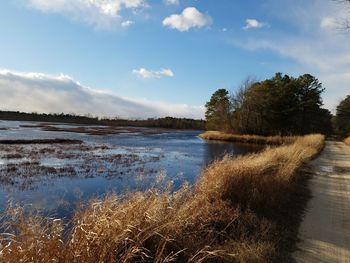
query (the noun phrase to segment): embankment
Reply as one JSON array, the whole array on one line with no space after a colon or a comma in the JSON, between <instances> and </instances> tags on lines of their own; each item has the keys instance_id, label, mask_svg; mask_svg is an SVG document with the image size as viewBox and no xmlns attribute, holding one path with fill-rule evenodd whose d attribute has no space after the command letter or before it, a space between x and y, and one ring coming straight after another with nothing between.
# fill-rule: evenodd
<instances>
[{"instance_id":1,"label":"embankment","mask_svg":"<svg viewBox=\"0 0 350 263\"><path fill-rule=\"evenodd\" d=\"M0 262L30 262L34 259L38 262L217 262L286 262L285 253L289 251L288 240L293 239L294 231L293 225L299 217L297 202L300 192L300 170L307 161L322 150L325 138L321 135L310 135L294 139L294 143L274 148L267 148L263 152L233 159L228 157L213 163L205 169L193 187L186 185L176 192L155 190L130 194L121 198L113 193L102 199L94 199L87 204L78 208L71 223L72 227L69 233L65 234L62 220L58 219L43 218L35 214L29 215L20 207L9 208L2 221L6 233L1 234Z\"/></svg>"}]
</instances>

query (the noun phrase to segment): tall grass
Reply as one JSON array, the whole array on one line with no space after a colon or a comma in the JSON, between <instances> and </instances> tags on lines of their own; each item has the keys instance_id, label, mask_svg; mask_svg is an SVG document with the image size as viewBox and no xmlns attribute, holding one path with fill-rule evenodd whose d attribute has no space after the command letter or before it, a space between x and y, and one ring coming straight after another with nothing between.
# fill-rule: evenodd
<instances>
[{"instance_id":1,"label":"tall grass","mask_svg":"<svg viewBox=\"0 0 350 263\"><path fill-rule=\"evenodd\" d=\"M207 140L218 140L234 142L247 143L273 145L280 145L286 143L293 143L297 138L298 137L288 136L270 136L248 135L243 135L239 134L227 133L216 131L206 131L206 132L198 136L201 138Z\"/></svg>"},{"instance_id":2,"label":"tall grass","mask_svg":"<svg viewBox=\"0 0 350 263\"><path fill-rule=\"evenodd\" d=\"M28 215L19 207L9 208L3 219L3 228L6 232L1 235L0 250L0 262L160 262L269 262L279 257L280 240L283 233L281 229L288 227L288 218L276 219L281 216L281 211L289 209L288 204L295 198L293 194L298 186L298 171L302 165L322 149L324 142L323 135L310 135L296 139L293 144L267 149L260 153L234 159L228 156L209 165L203 172L194 186L184 185L179 191L172 193L168 190L151 190L120 197L114 194L109 194L103 199L94 199L84 206L78 207L73 219L71 231L64 236L62 220L56 219L42 218L36 215ZM279 226L279 222L284 222L283 228Z\"/></svg>"},{"instance_id":3,"label":"tall grass","mask_svg":"<svg viewBox=\"0 0 350 263\"><path fill-rule=\"evenodd\" d=\"M348 137L343 141L348 145L350 145L350 136Z\"/></svg>"}]
</instances>

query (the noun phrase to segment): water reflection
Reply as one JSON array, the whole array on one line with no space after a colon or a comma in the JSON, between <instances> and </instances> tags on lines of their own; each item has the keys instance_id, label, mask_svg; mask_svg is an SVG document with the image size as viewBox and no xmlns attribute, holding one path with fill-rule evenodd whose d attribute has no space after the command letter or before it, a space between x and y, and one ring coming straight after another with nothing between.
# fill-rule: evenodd
<instances>
[{"instance_id":1,"label":"water reflection","mask_svg":"<svg viewBox=\"0 0 350 263\"><path fill-rule=\"evenodd\" d=\"M216 141L209 141L204 143L204 150L205 154L204 155L205 163L207 164L215 160L223 158L226 155L236 156L240 155L244 155L249 153L253 153L261 151L263 147L259 145L246 144L240 143L232 143Z\"/></svg>"}]
</instances>

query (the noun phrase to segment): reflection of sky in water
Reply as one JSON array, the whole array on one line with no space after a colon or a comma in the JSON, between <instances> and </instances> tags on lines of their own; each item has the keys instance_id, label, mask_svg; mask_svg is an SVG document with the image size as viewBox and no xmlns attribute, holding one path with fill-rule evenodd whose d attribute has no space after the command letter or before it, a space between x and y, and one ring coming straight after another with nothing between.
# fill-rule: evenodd
<instances>
[{"instance_id":1,"label":"reflection of sky in water","mask_svg":"<svg viewBox=\"0 0 350 263\"><path fill-rule=\"evenodd\" d=\"M21 190L0 185L0 210L4 209L8 200L20 201L31 206L43 208L51 214L56 214L60 216L68 215L74 203L80 200L86 200L92 197L97 197L111 191L118 193L129 191L143 190L155 186L156 178L160 175L166 174L166 181L156 187L164 187L167 181L173 181L175 189L186 181L193 183L203 167L209 162L215 159L220 158L225 154L237 155L259 150L254 146L217 142L207 142L196 137L201 131L174 131L167 133L150 135L132 134L108 135L98 136L76 133L43 131L38 128L20 128L19 125L32 125L37 123L31 122L16 122L0 121L0 127L10 127L10 130L0 131L0 139L27 139L58 138L80 139L88 143L106 144L115 148L111 149L91 151L92 155L115 154L136 154L141 157L160 157L157 161L141 164L145 172L151 169L157 172L150 174L135 173L134 169L119 176L96 176L92 178L55 178L44 181L30 190ZM80 160L63 160L49 156L40 160L42 165L51 166L73 165ZM0 166L10 160L0 159ZM75 127L73 124L68 127Z\"/></svg>"}]
</instances>

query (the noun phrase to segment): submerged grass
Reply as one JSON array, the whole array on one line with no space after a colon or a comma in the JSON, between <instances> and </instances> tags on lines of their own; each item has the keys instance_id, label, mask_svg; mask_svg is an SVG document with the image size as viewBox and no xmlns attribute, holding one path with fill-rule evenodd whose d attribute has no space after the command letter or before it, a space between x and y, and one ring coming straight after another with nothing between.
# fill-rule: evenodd
<instances>
[{"instance_id":1,"label":"submerged grass","mask_svg":"<svg viewBox=\"0 0 350 263\"><path fill-rule=\"evenodd\" d=\"M155 262L269 262L278 260L284 263L281 242L289 237L281 237L290 233L284 229L288 228L290 212L294 213L290 206L297 197L296 193L299 188L298 172L304 163L321 151L325 138L321 135L311 135L295 139L293 144L272 148L267 148L263 152L233 159L228 156L209 165L192 188L185 184L178 192L154 190L132 194L122 197L110 193L103 199L95 199L76 209L70 232L64 234L63 222L58 219L43 218L39 216L26 214L21 207L10 207L2 219L4 232L1 236L0 247L0 262Z\"/></svg>"},{"instance_id":2,"label":"submerged grass","mask_svg":"<svg viewBox=\"0 0 350 263\"><path fill-rule=\"evenodd\" d=\"M249 135L245 135L229 133L226 133L218 131L206 131L206 132L198 136L201 138L207 140L218 140L234 142L247 143L259 144L268 145L280 145L286 143L293 143L297 138L298 137L290 136L269 136Z\"/></svg>"},{"instance_id":3,"label":"submerged grass","mask_svg":"<svg viewBox=\"0 0 350 263\"><path fill-rule=\"evenodd\" d=\"M350 136L348 137L343 141L348 145L350 145Z\"/></svg>"}]
</instances>

